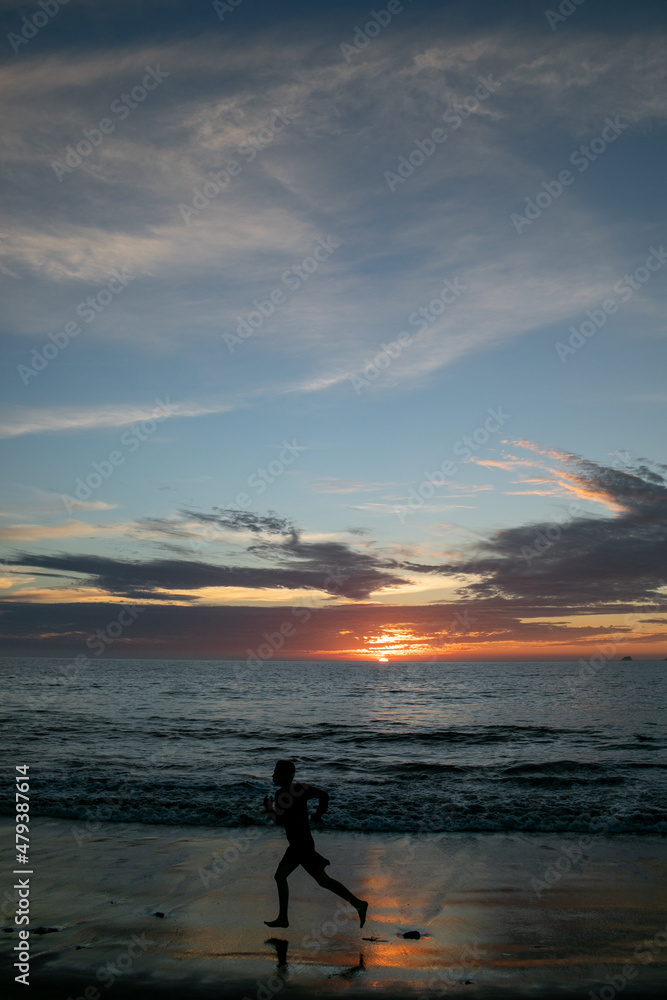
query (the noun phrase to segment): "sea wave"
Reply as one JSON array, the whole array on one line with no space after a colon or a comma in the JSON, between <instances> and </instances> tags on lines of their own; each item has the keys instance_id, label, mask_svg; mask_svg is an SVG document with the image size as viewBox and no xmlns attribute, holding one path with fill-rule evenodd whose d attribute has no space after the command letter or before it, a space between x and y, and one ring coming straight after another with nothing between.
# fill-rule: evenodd
<instances>
[{"instance_id":1,"label":"sea wave","mask_svg":"<svg viewBox=\"0 0 667 1000\"><path fill-rule=\"evenodd\" d=\"M397 664L381 669L374 664L277 661L244 671L244 684L238 685L238 664L209 661L96 661L94 670L74 683L49 688L68 661L9 659L0 664L4 681L0 751L3 760L29 764L31 815L69 818L88 832L118 823L191 824L222 828L265 823L261 808L276 758L295 758L299 778L325 787L332 795L324 827L331 830L381 831L398 835L455 832L593 832L645 834L667 833L666 676L662 663L626 664L610 664L573 698L569 681L577 664L529 662L494 664ZM0 784L0 808L12 815L13 763Z\"/></svg>"},{"instance_id":2,"label":"sea wave","mask_svg":"<svg viewBox=\"0 0 667 1000\"><path fill-rule=\"evenodd\" d=\"M601 832L612 834L667 834L667 814L664 798L649 786L638 787L620 774L589 765L592 784L584 787L573 781L560 781L543 772L545 765L517 765L514 776L528 780L507 786L498 769L483 776L461 768L431 768L429 777L414 764L400 764L387 779L363 782L340 778L333 790L324 828L343 831L411 833L480 832ZM34 781L31 795L33 815L74 819L87 830L99 829L101 825L127 822L148 824L229 827L267 824L260 806L269 789L261 782L245 781L223 784L208 780L195 781L178 777L168 780L146 780L134 776L123 781L109 776L92 778L80 770L64 776Z\"/></svg>"}]
</instances>

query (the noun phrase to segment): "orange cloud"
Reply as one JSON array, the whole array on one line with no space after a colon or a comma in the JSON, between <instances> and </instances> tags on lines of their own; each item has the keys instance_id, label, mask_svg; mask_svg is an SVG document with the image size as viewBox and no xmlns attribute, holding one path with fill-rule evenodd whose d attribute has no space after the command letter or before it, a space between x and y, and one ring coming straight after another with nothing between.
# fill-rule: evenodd
<instances>
[{"instance_id":1,"label":"orange cloud","mask_svg":"<svg viewBox=\"0 0 667 1000\"><path fill-rule=\"evenodd\" d=\"M0 541L16 542L21 541L31 541L49 538L55 538L97 536L102 533L124 533L130 526L126 524L122 525L93 525L80 521L70 520L63 524L50 526L29 524L25 525L13 525L0 529Z\"/></svg>"}]
</instances>

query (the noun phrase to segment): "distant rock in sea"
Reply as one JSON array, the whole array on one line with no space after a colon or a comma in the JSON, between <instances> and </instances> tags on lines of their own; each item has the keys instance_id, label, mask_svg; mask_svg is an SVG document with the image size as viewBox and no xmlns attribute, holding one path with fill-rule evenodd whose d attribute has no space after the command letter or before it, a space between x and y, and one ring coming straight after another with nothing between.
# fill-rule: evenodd
<instances>
[{"instance_id":1,"label":"distant rock in sea","mask_svg":"<svg viewBox=\"0 0 667 1000\"><path fill-rule=\"evenodd\" d=\"M632 656L628 655L622 657L622 661L632 661Z\"/></svg>"}]
</instances>

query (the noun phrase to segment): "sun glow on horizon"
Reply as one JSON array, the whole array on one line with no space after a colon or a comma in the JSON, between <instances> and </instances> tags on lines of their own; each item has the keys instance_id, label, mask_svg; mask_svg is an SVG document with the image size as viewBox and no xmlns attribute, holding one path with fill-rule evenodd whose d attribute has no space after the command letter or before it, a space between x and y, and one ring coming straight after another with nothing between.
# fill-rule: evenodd
<instances>
[{"instance_id":1,"label":"sun glow on horizon","mask_svg":"<svg viewBox=\"0 0 667 1000\"><path fill-rule=\"evenodd\" d=\"M377 635L363 635L364 646L351 652L359 655L377 657L379 662L388 662L388 657L405 657L431 655L433 650L428 638L417 635L403 627L387 627L381 626Z\"/></svg>"}]
</instances>

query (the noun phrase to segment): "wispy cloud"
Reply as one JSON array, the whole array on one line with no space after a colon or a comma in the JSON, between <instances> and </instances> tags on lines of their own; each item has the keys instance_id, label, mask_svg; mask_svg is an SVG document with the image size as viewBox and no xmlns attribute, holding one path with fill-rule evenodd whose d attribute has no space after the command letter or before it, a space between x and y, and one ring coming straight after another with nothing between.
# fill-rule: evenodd
<instances>
[{"instance_id":1,"label":"wispy cloud","mask_svg":"<svg viewBox=\"0 0 667 1000\"><path fill-rule=\"evenodd\" d=\"M128 340L151 353L184 344L195 323L198 335L214 342L277 283L284 268L305 256L312 241L333 225L320 208L327 204L344 248L301 294L262 326L255 338L277 355L301 358L302 375L263 376L263 391L310 393L342 385L365 364L383 338L398 335L410 313L431 300L442 280L456 272L472 291L422 334L370 392L426 378L470 353L492 349L595 304L626 263L622 240L610 240L609 226L571 191L552 216L542 245L525 245L507 228L511 203L544 179L543 167L520 157L516 134L539 133L545 119L576 143L610 113L632 114L635 123L665 119L667 103L657 81L665 76L660 41L641 33L623 40L601 33L576 41L497 30L427 38L404 23L399 41L388 34L375 40L361 59L348 66L335 45L323 51L320 37L303 27L298 39L261 31L240 50L227 39L211 36L83 54L30 59L0 73L0 82L13 88L3 140L6 167L31 191L31 211L6 215L0 258L36 296L28 310L9 305L16 332L37 334L54 321L69 319L85 285L104 281L113 267L125 267L138 276L127 301L114 306L121 323L102 317L91 335ZM58 202L73 208L70 222L37 194L54 158L107 110L98 95L120 93L147 63L159 63L173 75L78 168L76 188L60 185ZM434 156L402 192L382 194L382 169L411 147L416 132L427 134L485 72L502 81L493 103L478 109L450 140L445 155ZM184 225L177 209L215 169L262 128L275 106L288 107L295 121L246 164L232 191L212 200L190 226ZM157 302L151 280L198 282L197 308L166 291ZM391 129L373 127L388 106L392 108ZM413 208L425 198L432 205L427 219ZM580 228L586 231L586 243L570 239ZM366 295L370 274L378 295ZM483 178L492 175L493 184L487 196Z\"/></svg>"},{"instance_id":2,"label":"wispy cloud","mask_svg":"<svg viewBox=\"0 0 667 1000\"><path fill-rule=\"evenodd\" d=\"M62 524L50 526L46 525L18 524L0 528L0 541L7 542L35 541L43 539L51 539L82 537L102 537L109 534L125 534L129 526L125 524L109 525L93 525L72 519Z\"/></svg>"},{"instance_id":3,"label":"wispy cloud","mask_svg":"<svg viewBox=\"0 0 667 1000\"><path fill-rule=\"evenodd\" d=\"M329 477L316 480L311 484L311 490L316 493L329 494L342 494L368 492L373 492L397 485L393 482L367 483L360 481L340 479Z\"/></svg>"},{"instance_id":4,"label":"wispy cloud","mask_svg":"<svg viewBox=\"0 0 667 1000\"><path fill-rule=\"evenodd\" d=\"M82 408L56 407L49 409L26 408L17 406L5 411L4 420L0 418L0 438L9 438L27 434L51 432L86 430L92 428L124 427L152 419L157 413L161 416L187 418L227 412L234 408L231 404L208 405L196 403L172 403L166 400L167 410L155 406L121 405ZM85 509L102 509L89 507Z\"/></svg>"}]
</instances>

